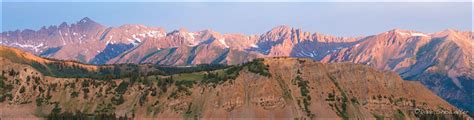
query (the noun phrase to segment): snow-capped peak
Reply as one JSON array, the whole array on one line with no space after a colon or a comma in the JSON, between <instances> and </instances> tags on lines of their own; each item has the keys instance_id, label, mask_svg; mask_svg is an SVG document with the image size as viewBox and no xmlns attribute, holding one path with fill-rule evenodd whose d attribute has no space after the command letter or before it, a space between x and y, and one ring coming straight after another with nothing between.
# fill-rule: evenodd
<instances>
[{"instance_id":1,"label":"snow-capped peak","mask_svg":"<svg viewBox=\"0 0 474 120\"><path fill-rule=\"evenodd\" d=\"M85 23L91 21L91 19L87 17L85 17L78 22L83 23Z\"/></svg>"},{"instance_id":2,"label":"snow-capped peak","mask_svg":"<svg viewBox=\"0 0 474 120\"><path fill-rule=\"evenodd\" d=\"M412 31L400 30L394 30L395 32L396 33L403 36L416 36L429 37L429 35L424 33Z\"/></svg>"}]
</instances>

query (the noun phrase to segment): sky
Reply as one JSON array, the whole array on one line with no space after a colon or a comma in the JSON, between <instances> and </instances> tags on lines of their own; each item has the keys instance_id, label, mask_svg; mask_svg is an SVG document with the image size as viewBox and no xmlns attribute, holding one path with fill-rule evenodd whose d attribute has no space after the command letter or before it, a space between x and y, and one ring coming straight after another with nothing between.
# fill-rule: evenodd
<instances>
[{"instance_id":1,"label":"sky","mask_svg":"<svg viewBox=\"0 0 474 120\"><path fill-rule=\"evenodd\" d=\"M436 0L429 2L425 0L414 2L403 2L392 0L382 0L385 2L355 1L346 1L348 0L310 2L303 0L299 2L285 2L285 0L278 0L274 2L267 2L270 0L260 0L260 2L237 2L229 0L222 2L216 2L212 0L183 0L176 2L141 0L141 2L130 2L126 0L94 2L79 2L75 0L66 0L66 2L57 2L60 0L32 0L28 1L22 0L3 0L1 7L1 25L2 31L29 29L38 30L43 26L58 25L63 22L74 23L87 16L97 22L106 26L116 27L126 24L140 24L157 27L162 27L169 31L186 27L189 31L197 31L205 29L211 29L223 33L261 34L279 25L286 25L306 31L347 37L376 34L396 28L414 30L429 33L435 32L450 28L464 31L472 30L473 3L462 0Z\"/></svg>"}]
</instances>

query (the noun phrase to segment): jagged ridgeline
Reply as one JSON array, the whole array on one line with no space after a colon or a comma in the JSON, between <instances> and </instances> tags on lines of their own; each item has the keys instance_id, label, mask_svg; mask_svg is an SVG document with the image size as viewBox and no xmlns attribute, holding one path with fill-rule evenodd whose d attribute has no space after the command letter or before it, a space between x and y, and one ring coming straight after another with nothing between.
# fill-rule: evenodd
<instances>
[{"instance_id":1,"label":"jagged ridgeline","mask_svg":"<svg viewBox=\"0 0 474 120\"><path fill-rule=\"evenodd\" d=\"M435 95L416 81L403 81L396 73L388 72L381 72L366 66L348 63L326 64L307 59L289 58L272 58L258 59L241 64L229 66L215 65L201 65L190 67L171 67L148 65L138 65L128 64L95 66L69 61L62 61L41 58L15 49L0 47L0 63L1 67L0 88L0 104L0 118L37 118L60 119L105 119L184 118L188 119L205 118L266 118L309 119L325 118L360 119L470 119L467 115ZM438 114L439 111L453 114Z\"/></svg>"},{"instance_id":2,"label":"jagged ridgeline","mask_svg":"<svg viewBox=\"0 0 474 120\"><path fill-rule=\"evenodd\" d=\"M25 64L29 65L42 74L46 76L66 78L88 78L100 80L107 80L125 78L134 78L142 76L157 75L169 75L174 74L195 72L204 71L209 71L218 69L222 69L230 67L230 66L218 64L205 64L197 65L186 67L175 67L158 65L148 64L116 64L96 66L95 65L85 64L74 61L63 61L55 59L47 58L43 58L30 55L19 51L14 51L5 49L1 49L0 57L6 58L12 60L12 62L21 64Z\"/></svg>"}]
</instances>

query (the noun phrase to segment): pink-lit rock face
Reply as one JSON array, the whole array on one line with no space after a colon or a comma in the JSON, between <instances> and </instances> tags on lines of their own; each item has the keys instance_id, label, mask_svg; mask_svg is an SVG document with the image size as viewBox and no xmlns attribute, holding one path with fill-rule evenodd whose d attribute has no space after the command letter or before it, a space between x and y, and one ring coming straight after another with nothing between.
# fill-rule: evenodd
<instances>
[{"instance_id":1,"label":"pink-lit rock face","mask_svg":"<svg viewBox=\"0 0 474 120\"><path fill-rule=\"evenodd\" d=\"M59 59L70 60L96 64L115 63L152 63L172 65L187 65L213 63L213 62L231 64L240 63L258 57L270 57L281 56L304 57L327 62L340 62L347 61L366 64L384 70L404 71L416 63L416 54L421 47L436 39L445 39L446 43L451 40L452 45L460 48L458 61L449 63L456 63L455 67L459 68L468 65L473 53L470 49L473 45L472 38L472 32L461 32L451 29L436 33L429 34L413 31L396 29L376 35L364 37L338 37L308 32L287 26L278 26L263 34L259 35L229 34L223 34L210 30L206 30L191 32L185 29L181 29L168 32L161 28L141 25L125 25L118 27L107 27L99 24L88 18L84 18L76 23L70 25L66 23L56 26L45 27L37 31L29 30L5 32L1 34L2 40L0 44L22 49L41 56ZM229 55L240 59L230 59ZM449 50L438 48L444 51Z\"/></svg>"},{"instance_id":2,"label":"pink-lit rock face","mask_svg":"<svg viewBox=\"0 0 474 120\"><path fill-rule=\"evenodd\" d=\"M359 39L353 38L346 38L323 35L318 33L314 33L304 32L300 29L292 28L288 26L280 26L276 27L264 34L260 35L228 34L223 34L210 30L206 30L191 32L185 29L175 30L167 33L164 29L156 27L149 27L141 25L125 25L117 27L107 27L99 24L88 18L84 18L76 23L70 25L66 23L56 26L51 26L37 31L29 30L5 32L0 36L2 40L0 44L13 47L19 48L41 56L66 60L74 60L82 62L95 64L116 63L154 63L170 65L184 65L217 63L236 64L259 57L288 56L320 58L330 53L319 54L315 49L331 50L336 47L333 45L318 46L318 43L348 43L355 42ZM230 55L234 58L239 59L231 59ZM307 51L312 51L310 55ZM157 62L159 61L169 61L167 62ZM171 50L166 53L165 50Z\"/></svg>"},{"instance_id":3,"label":"pink-lit rock face","mask_svg":"<svg viewBox=\"0 0 474 120\"><path fill-rule=\"evenodd\" d=\"M147 76L147 83L139 82L131 82L130 76L107 80L99 80L92 78L73 78L49 76L30 63L35 62L41 64L52 63L59 64L63 67L71 67L88 70L92 72L110 69L122 71L114 74L136 73L135 68L144 73L160 73L165 72L149 64L143 64L138 66L120 65L106 65L98 66L68 61L46 59L14 48L0 46L0 71L12 71L13 75L2 75L2 83L6 83L11 88L6 91L13 96L0 102L0 117L5 118L26 118L31 119L45 117L38 115L38 110L42 110L42 114L54 114L50 108L60 108L63 112L76 111L89 114L97 114L105 111L117 116L126 116L141 119L148 119L153 118L160 119L215 118L261 118L268 117L281 118L328 119L350 118L363 119L376 119L374 117L418 119L418 114L413 110L435 111L444 110L455 111L459 110L417 82L403 80L396 73L388 71L380 71L365 65L350 63L322 63L306 58L294 58L284 57L266 58L241 66L240 70L235 71L236 76L228 80L222 80L217 83L204 83L205 79L196 76L205 76L210 73L222 73L222 75L230 75L228 70L234 68L213 70L170 75L156 74ZM267 75L249 71L251 64L264 65ZM454 116L450 114L439 114L445 118L461 117L469 120L467 115L461 112ZM184 86L177 81L193 81L189 86ZM167 85L163 85L164 78L176 82ZM184 74L191 74L195 77L182 80ZM231 59L237 59L233 54L229 53ZM55 68L50 66L43 66L50 70ZM198 116L189 116L190 111ZM341 117L341 112L347 115Z\"/></svg>"},{"instance_id":4,"label":"pink-lit rock face","mask_svg":"<svg viewBox=\"0 0 474 120\"><path fill-rule=\"evenodd\" d=\"M363 41L346 49L342 49L327 56L321 61L326 62L346 62L346 61L365 64L383 70L393 70L402 73L415 69L418 71L424 71L428 66L433 67L438 67L443 70L450 71L454 71L461 74L466 74L470 71L465 68L472 68L473 54L472 49L474 45L472 39L472 33L449 30L443 31L438 33L428 34L413 31L399 30L392 30L387 32L365 38ZM415 74L420 72L411 72L405 74ZM434 64L437 66L430 66Z\"/></svg>"},{"instance_id":5,"label":"pink-lit rock face","mask_svg":"<svg viewBox=\"0 0 474 120\"><path fill-rule=\"evenodd\" d=\"M53 58L69 60L75 60L83 62L88 62L105 49L108 44L132 44L137 45L142 42L146 38L157 38L165 34L164 30L160 28L148 27L141 25L124 25L117 28L109 28L101 25L88 18L84 18L76 23L69 25L66 23L62 23L59 27L55 26L45 27L37 31L28 30L8 32L2 33L2 40L1 44L8 46L17 47L35 54ZM61 48L51 53L45 54L48 50L54 48Z\"/></svg>"},{"instance_id":6,"label":"pink-lit rock face","mask_svg":"<svg viewBox=\"0 0 474 120\"><path fill-rule=\"evenodd\" d=\"M99 64L132 63L146 63L166 65L184 66L202 64L239 64L256 58L286 56L292 57L307 58L327 63L342 62L349 62L367 65L382 70L395 71L407 80L417 80L448 101L454 101L469 109L474 110L474 89L474 72L474 47L473 32L464 32L450 29L434 33L424 33L415 31L395 29L375 35L358 37L339 37L308 32L287 26L278 26L260 35L224 34L211 30L193 31L182 29L167 32L163 28L138 25L125 25L118 27L107 27L99 24L88 18L85 18L73 24L64 23L57 26L44 27L37 31L29 30L2 32L0 44L21 49L40 56L65 60L76 60L84 63Z\"/></svg>"},{"instance_id":7,"label":"pink-lit rock face","mask_svg":"<svg viewBox=\"0 0 474 120\"><path fill-rule=\"evenodd\" d=\"M27 30L1 33L1 44L22 49L41 56L66 60L74 60L87 63L98 64L129 63L147 63L169 65L190 65L215 63L224 64L236 64L260 57L270 57L285 56L310 58L324 62L351 62L369 65L381 70L391 70L396 71L406 76L412 76L427 70L440 70L451 73L451 76L469 75L473 64L473 47L472 32L462 32L450 29L432 34L423 33L415 31L395 29L372 36L352 38L348 37L338 37L308 32L287 26L278 26L261 35L223 34L210 30L191 32L183 28L166 33L164 29L156 27L149 27L142 25L124 25L116 28L103 26L88 18L84 18L76 23L70 25L66 23L56 26L45 27L37 31ZM432 66L436 64L441 66Z\"/></svg>"},{"instance_id":8,"label":"pink-lit rock face","mask_svg":"<svg viewBox=\"0 0 474 120\"><path fill-rule=\"evenodd\" d=\"M353 38L339 37L308 32L287 26L278 26L261 35L223 34L210 30L191 32L185 29L175 30L167 33L164 29L156 27L149 27L142 25L125 25L118 27L106 27L88 18L84 18L76 23L70 25L66 23L56 26L44 27L37 31L29 30L5 32L1 34L1 44L22 49L29 52L46 57L67 60L74 60L87 63L99 64L126 63L148 63L170 65L189 65L214 63L229 64L236 64L260 57L268 57L285 56L310 58L324 62L351 62L365 64L383 70L393 70L408 76L419 72L405 73L412 70L421 71L427 70L427 66L436 67L440 70L445 70L457 75L462 74L467 75L473 64L473 47L472 32L462 32L450 29L430 34L407 30L396 29L370 36ZM436 63L443 66L430 66Z\"/></svg>"}]
</instances>

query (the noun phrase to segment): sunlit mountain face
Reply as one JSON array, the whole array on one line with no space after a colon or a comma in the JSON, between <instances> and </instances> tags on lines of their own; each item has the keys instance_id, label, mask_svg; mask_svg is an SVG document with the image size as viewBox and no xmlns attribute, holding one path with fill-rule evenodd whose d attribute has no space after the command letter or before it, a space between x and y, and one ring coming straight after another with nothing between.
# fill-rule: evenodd
<instances>
[{"instance_id":1,"label":"sunlit mountain face","mask_svg":"<svg viewBox=\"0 0 474 120\"><path fill-rule=\"evenodd\" d=\"M176 2L126 2L98 1L40 2L32 2L17 0L3 0L2 5L0 43L0 119L202 119L403 119L419 119L423 120L444 119L461 119L472 120L474 113L474 42L472 27L472 10L471 1L409 1L359 2L355 1L285 2Z\"/></svg>"},{"instance_id":2,"label":"sunlit mountain face","mask_svg":"<svg viewBox=\"0 0 474 120\"><path fill-rule=\"evenodd\" d=\"M0 101L2 118L30 118L66 119L73 118L90 119L94 118L113 119L148 119L152 118L163 119L174 118L178 119L219 118L295 118L310 119L315 118L360 119L390 118L403 119L426 119L433 118L460 119L471 119L468 115L435 94L418 82L402 80L400 76L394 72L388 71L380 71L367 65L351 63L323 63L307 58L276 57L255 59L238 65L224 65L214 64L180 67L149 64L111 64L99 66L70 61L43 58L21 50L0 45L1 85ZM454 114L423 113L436 111L450 112Z\"/></svg>"},{"instance_id":3,"label":"sunlit mountain face","mask_svg":"<svg viewBox=\"0 0 474 120\"><path fill-rule=\"evenodd\" d=\"M86 17L73 24L62 23L58 26L48 26L36 31L30 30L22 30L3 32L0 37L2 45L21 49L38 56L63 60L72 60L84 63L99 65L108 64L145 64L175 66L193 66L203 64L212 64L235 65L245 63L257 58L278 57L308 58L325 63L349 62L367 65L378 70L387 70L397 72L404 80L418 81L442 98L454 105L465 110L474 110L474 98L474 78L473 71L474 59L472 50L474 45L472 32L466 32L450 29L433 33L423 33L418 31L395 29L374 35L358 37L340 37L309 32L287 26L278 26L265 33L258 35L232 34L222 34L213 30L189 31L185 29L174 30L168 32L162 28L145 26L137 24L125 25L117 27L108 27L100 24L91 19Z\"/></svg>"}]
</instances>

